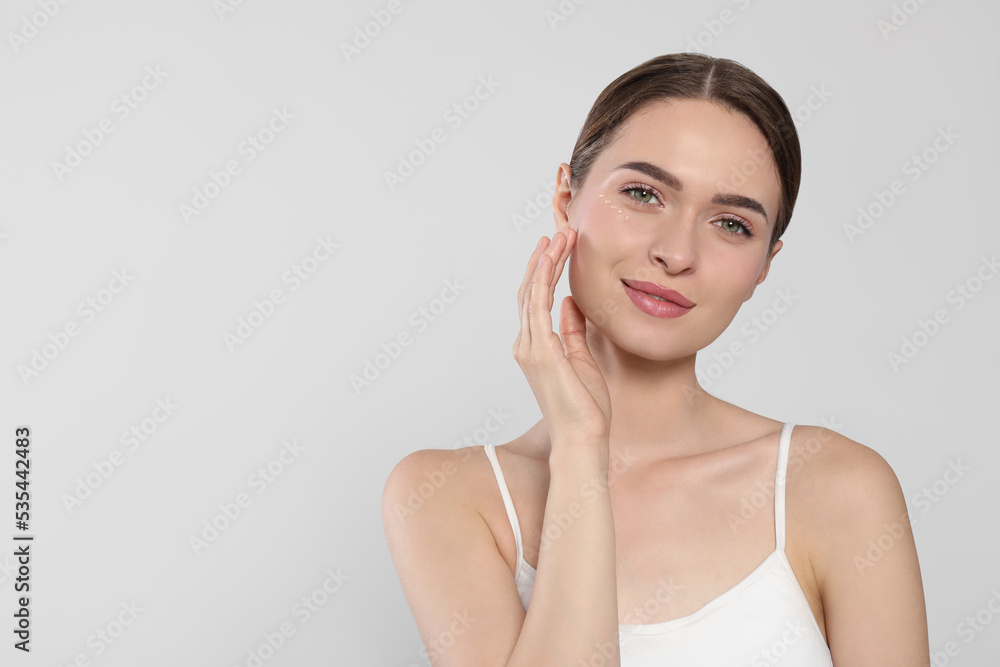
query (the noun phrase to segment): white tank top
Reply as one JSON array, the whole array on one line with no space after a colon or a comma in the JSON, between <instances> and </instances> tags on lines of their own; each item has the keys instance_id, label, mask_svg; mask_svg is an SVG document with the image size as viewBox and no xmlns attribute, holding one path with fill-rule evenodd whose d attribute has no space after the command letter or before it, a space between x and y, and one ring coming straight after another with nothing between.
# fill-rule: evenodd
<instances>
[{"instance_id":1,"label":"white tank top","mask_svg":"<svg viewBox=\"0 0 1000 667\"><path fill-rule=\"evenodd\" d=\"M775 516L776 548L761 564L741 581L690 615L659 623L619 625L621 667L660 667L667 665L701 666L744 665L751 667L768 667L779 664L802 667L832 667L832 657L805 596L785 555L785 477L793 423L784 423L780 436L775 479ZM524 560L520 527L506 483L492 444L486 444L484 449L494 471L515 538L517 563L515 583L524 608L528 608L536 570Z\"/></svg>"}]
</instances>

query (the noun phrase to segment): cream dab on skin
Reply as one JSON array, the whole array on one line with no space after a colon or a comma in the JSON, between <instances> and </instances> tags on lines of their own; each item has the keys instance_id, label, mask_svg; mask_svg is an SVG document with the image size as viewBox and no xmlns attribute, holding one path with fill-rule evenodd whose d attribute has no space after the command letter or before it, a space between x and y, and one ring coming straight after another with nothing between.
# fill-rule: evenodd
<instances>
[{"instance_id":1,"label":"cream dab on skin","mask_svg":"<svg viewBox=\"0 0 1000 667\"><path fill-rule=\"evenodd\" d=\"M602 201L607 204L611 205L612 203L610 199L606 198ZM606 196L603 194L598 194L598 197L603 198ZM623 213L622 209L616 209L619 214ZM623 219L628 220L629 219L627 215L625 215Z\"/></svg>"}]
</instances>

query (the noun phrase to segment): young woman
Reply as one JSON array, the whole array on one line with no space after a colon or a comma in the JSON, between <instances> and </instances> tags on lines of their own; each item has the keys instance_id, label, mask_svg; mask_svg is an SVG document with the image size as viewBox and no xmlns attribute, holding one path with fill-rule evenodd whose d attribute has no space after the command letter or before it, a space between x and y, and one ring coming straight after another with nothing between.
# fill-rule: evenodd
<instances>
[{"instance_id":1,"label":"young woman","mask_svg":"<svg viewBox=\"0 0 1000 667\"><path fill-rule=\"evenodd\" d=\"M759 77L734 61L692 53L655 57L618 78L602 92L587 118L569 164L560 164L553 204L556 233L539 239L518 292L520 331L512 349L544 416L525 434L503 445L413 452L395 466L383 492L383 521L394 564L433 666L664 665L914 666L930 664L920 569L902 492L892 468L874 451L824 427L788 424L743 409L706 393L696 380L695 355L719 336L767 275L792 213L799 185L800 155L794 124L781 97ZM553 293L567 259L571 295L561 302L559 336L552 328ZM424 503L416 511L406 504L417 490Z\"/></svg>"}]
</instances>

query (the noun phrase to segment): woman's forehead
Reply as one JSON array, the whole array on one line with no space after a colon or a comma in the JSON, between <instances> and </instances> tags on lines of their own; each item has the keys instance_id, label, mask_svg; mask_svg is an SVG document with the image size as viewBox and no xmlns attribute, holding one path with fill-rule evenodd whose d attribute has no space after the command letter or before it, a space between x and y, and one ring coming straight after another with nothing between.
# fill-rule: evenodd
<instances>
[{"instance_id":1,"label":"woman's forehead","mask_svg":"<svg viewBox=\"0 0 1000 667\"><path fill-rule=\"evenodd\" d=\"M624 139L629 142L655 143L659 141L690 137L702 140L710 139L737 141L749 145L767 146L767 140L756 125L747 117L716 102L698 99L670 99L647 103L625 120L616 133L616 141Z\"/></svg>"}]
</instances>

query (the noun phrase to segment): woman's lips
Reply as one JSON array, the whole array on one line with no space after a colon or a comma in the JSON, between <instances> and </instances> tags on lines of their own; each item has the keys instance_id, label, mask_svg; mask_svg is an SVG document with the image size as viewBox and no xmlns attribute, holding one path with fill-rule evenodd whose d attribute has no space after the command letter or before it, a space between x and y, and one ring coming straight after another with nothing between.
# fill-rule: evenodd
<instances>
[{"instance_id":1,"label":"woman's lips","mask_svg":"<svg viewBox=\"0 0 1000 667\"><path fill-rule=\"evenodd\" d=\"M662 318L672 318L679 317L687 313L695 304L675 291L667 289L653 283L639 281L623 280L623 286L630 299L642 310L648 314ZM658 300L656 296L667 300Z\"/></svg>"},{"instance_id":2,"label":"woman's lips","mask_svg":"<svg viewBox=\"0 0 1000 667\"><path fill-rule=\"evenodd\" d=\"M632 280L623 280L624 283L633 289L665 299L686 308L690 308L696 304L677 292L663 287L655 283Z\"/></svg>"}]
</instances>

